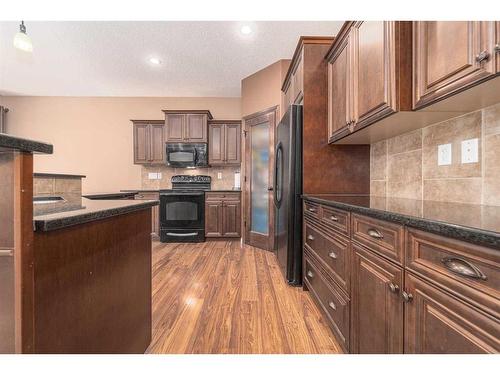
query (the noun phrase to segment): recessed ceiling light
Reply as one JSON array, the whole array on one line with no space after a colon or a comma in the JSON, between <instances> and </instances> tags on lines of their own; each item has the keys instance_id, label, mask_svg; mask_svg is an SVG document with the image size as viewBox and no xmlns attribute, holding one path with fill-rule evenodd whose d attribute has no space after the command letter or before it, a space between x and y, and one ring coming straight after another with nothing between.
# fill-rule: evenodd
<instances>
[{"instance_id":1,"label":"recessed ceiling light","mask_svg":"<svg viewBox=\"0 0 500 375\"><path fill-rule=\"evenodd\" d=\"M159 58L155 57L151 57L150 59L149 57L149 62L154 65L160 65L162 62Z\"/></svg>"},{"instance_id":2,"label":"recessed ceiling light","mask_svg":"<svg viewBox=\"0 0 500 375\"><path fill-rule=\"evenodd\" d=\"M240 32L244 35L248 35L252 33L252 30L250 26L246 25L245 25L241 27Z\"/></svg>"}]
</instances>

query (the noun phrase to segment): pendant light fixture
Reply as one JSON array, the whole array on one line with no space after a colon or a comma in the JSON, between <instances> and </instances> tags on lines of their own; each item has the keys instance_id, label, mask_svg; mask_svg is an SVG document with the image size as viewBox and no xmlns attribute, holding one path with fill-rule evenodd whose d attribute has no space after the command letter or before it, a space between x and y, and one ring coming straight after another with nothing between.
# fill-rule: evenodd
<instances>
[{"instance_id":1,"label":"pendant light fixture","mask_svg":"<svg viewBox=\"0 0 500 375\"><path fill-rule=\"evenodd\" d=\"M24 21L21 21L20 27L20 31L15 35L13 42L14 47L20 50L27 52L32 52L33 50L33 46L31 40L27 34L26 32L26 28L24 24Z\"/></svg>"}]
</instances>

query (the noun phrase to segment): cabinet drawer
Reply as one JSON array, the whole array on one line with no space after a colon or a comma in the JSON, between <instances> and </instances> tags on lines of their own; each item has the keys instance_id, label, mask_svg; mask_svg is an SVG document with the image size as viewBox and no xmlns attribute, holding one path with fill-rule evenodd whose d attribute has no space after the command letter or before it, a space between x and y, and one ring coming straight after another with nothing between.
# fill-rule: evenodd
<instances>
[{"instance_id":1,"label":"cabinet drawer","mask_svg":"<svg viewBox=\"0 0 500 375\"><path fill-rule=\"evenodd\" d=\"M159 200L159 193L153 192L140 192L136 194L134 198L137 200Z\"/></svg>"},{"instance_id":2,"label":"cabinet drawer","mask_svg":"<svg viewBox=\"0 0 500 375\"><path fill-rule=\"evenodd\" d=\"M206 200L240 200L240 193L238 192L223 192L219 193L211 192L206 192L205 194Z\"/></svg>"},{"instance_id":3,"label":"cabinet drawer","mask_svg":"<svg viewBox=\"0 0 500 375\"><path fill-rule=\"evenodd\" d=\"M406 263L407 269L416 273L439 285L451 293L485 310L500 319L500 251L483 247L409 228L406 234Z\"/></svg>"},{"instance_id":4,"label":"cabinet drawer","mask_svg":"<svg viewBox=\"0 0 500 375\"><path fill-rule=\"evenodd\" d=\"M344 235L349 236L350 232L349 213L345 211L340 210L329 207L322 206L321 213L321 222L333 229L338 231Z\"/></svg>"},{"instance_id":5,"label":"cabinet drawer","mask_svg":"<svg viewBox=\"0 0 500 375\"><path fill-rule=\"evenodd\" d=\"M339 289L335 286L327 281L310 258L306 257L304 269L304 282L309 289L317 303L326 315L334 333L344 349L348 352L349 340L349 301L343 297Z\"/></svg>"},{"instance_id":6,"label":"cabinet drawer","mask_svg":"<svg viewBox=\"0 0 500 375\"><path fill-rule=\"evenodd\" d=\"M305 201L304 204L304 213L307 218L307 216L318 219L320 218L320 205L312 202Z\"/></svg>"},{"instance_id":7,"label":"cabinet drawer","mask_svg":"<svg viewBox=\"0 0 500 375\"><path fill-rule=\"evenodd\" d=\"M313 254L318 258L330 275L342 288L346 294L349 294L349 246L348 242L339 236L334 237L323 233L309 224L306 224L305 231L305 238L306 248L310 249Z\"/></svg>"},{"instance_id":8,"label":"cabinet drawer","mask_svg":"<svg viewBox=\"0 0 500 375\"><path fill-rule=\"evenodd\" d=\"M389 259L395 261L400 264L403 264L404 236L403 226L363 216L355 214L352 215L352 239L377 252Z\"/></svg>"}]
</instances>

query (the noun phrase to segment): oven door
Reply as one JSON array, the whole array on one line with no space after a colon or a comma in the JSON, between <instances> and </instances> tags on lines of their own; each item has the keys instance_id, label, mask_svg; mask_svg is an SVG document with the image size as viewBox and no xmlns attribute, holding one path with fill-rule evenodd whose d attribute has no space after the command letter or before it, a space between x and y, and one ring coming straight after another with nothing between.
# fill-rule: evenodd
<instances>
[{"instance_id":1,"label":"oven door","mask_svg":"<svg viewBox=\"0 0 500 375\"><path fill-rule=\"evenodd\" d=\"M171 167L183 168L196 167L197 153L196 149L193 144L173 143L166 143L166 161L167 165Z\"/></svg>"},{"instance_id":2,"label":"oven door","mask_svg":"<svg viewBox=\"0 0 500 375\"><path fill-rule=\"evenodd\" d=\"M160 198L160 223L162 228L179 229L204 229L204 192L200 191L194 192L172 191L161 193Z\"/></svg>"}]
</instances>

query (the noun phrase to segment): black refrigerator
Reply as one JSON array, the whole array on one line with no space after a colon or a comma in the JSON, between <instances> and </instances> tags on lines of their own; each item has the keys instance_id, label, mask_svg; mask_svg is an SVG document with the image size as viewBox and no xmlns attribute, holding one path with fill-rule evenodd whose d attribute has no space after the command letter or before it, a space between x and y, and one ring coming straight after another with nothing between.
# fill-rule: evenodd
<instances>
[{"instance_id":1,"label":"black refrigerator","mask_svg":"<svg viewBox=\"0 0 500 375\"><path fill-rule=\"evenodd\" d=\"M291 105L278 124L276 135L274 176L275 193L274 197L275 211L275 221L276 251L278 262L284 276L289 284L296 285L301 285L302 281L302 204L301 200L302 188L302 105Z\"/></svg>"}]
</instances>

